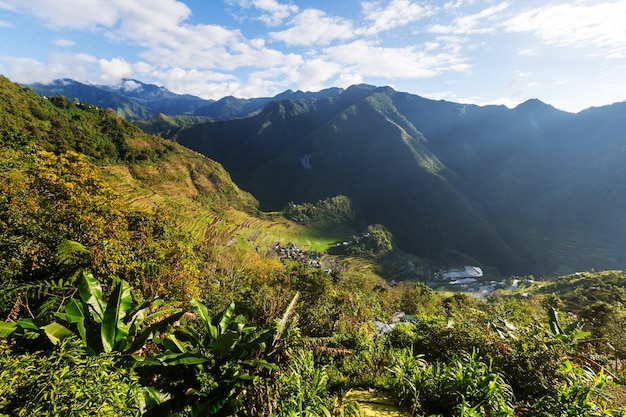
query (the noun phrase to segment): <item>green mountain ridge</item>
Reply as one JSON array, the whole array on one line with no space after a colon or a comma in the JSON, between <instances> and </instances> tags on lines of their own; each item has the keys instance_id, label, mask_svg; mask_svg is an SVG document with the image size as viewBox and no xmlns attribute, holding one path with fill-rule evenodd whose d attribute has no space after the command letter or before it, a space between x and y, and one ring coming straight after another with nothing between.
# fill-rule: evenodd
<instances>
[{"instance_id":1,"label":"green mountain ridge","mask_svg":"<svg viewBox=\"0 0 626 417\"><path fill-rule=\"evenodd\" d=\"M477 106L430 100L384 87L361 85L348 88L337 97L318 99L273 101L258 114L244 119L217 121L168 131L164 136L220 161L231 174L236 183L259 199L261 209L278 210L290 201L309 202L339 194L348 195L363 213L368 223L382 223L390 229L403 249L418 255L435 257L450 251L461 252L508 273L544 273L623 267L626 217L623 213L626 125L619 117L620 104L574 114L562 112L537 100L530 100L512 109L501 106Z\"/></svg>"},{"instance_id":2,"label":"green mountain ridge","mask_svg":"<svg viewBox=\"0 0 626 417\"><path fill-rule=\"evenodd\" d=\"M189 94L176 94L163 87L131 79L122 79L118 85L100 85L86 84L70 79L58 79L48 83L35 83L24 85L42 95L49 96L61 95L89 104L112 109L118 116L130 121L140 121L143 129L151 133L164 129L162 115L173 118L167 121L176 127L205 121L248 116L256 113L271 101L285 99L325 98L339 95L344 90L337 88L331 88L317 92L308 92L287 90L273 97L243 98L228 96L217 100L205 99Z\"/></svg>"},{"instance_id":3,"label":"green mountain ridge","mask_svg":"<svg viewBox=\"0 0 626 417\"><path fill-rule=\"evenodd\" d=\"M233 172L249 176L247 183L268 191L264 199L279 202L294 192L305 198L348 190L354 199L338 196L311 204L291 204L281 213L259 212L259 201L236 185L222 164L171 141L143 132L108 109L69 100L62 96L43 97L0 76L0 294L0 415L257 416L403 415L410 416L497 415L514 417L623 415L626 347L622 336L626 327L624 271L585 272L546 280L528 276L503 278L489 270L483 279L491 288L488 298L434 290L414 277L440 279L453 262L437 265L400 251L385 225L365 223L380 218L397 227L405 245L439 246L456 265L476 265L482 261L468 257L473 244L508 257L507 243L494 226L486 209L467 193L482 157L477 151L466 175L459 175L394 103L394 91L355 85L346 95L273 102L255 117L178 130L238 134L236 143L220 142L220 152L236 161L231 149L243 152L249 142L260 158ZM569 188L595 193L603 163L619 171L620 148L605 144L614 154L596 153L577 182L566 181L571 174L549 177L560 197L543 207L546 214L568 199ZM469 234L480 240L456 252L450 243ZM619 119L609 116L602 127L619 133ZM503 162L508 175L519 175L513 157ZM619 199L619 188L609 187L597 195ZM594 207L589 202L571 213L585 213ZM447 273L460 278L460 270L480 271L467 266ZM546 197L547 190L531 191L532 198ZM535 148L514 145L529 156ZM381 277L410 281L391 284ZM574 166L572 149L564 159ZM427 228L439 227L431 237Z\"/></svg>"}]
</instances>

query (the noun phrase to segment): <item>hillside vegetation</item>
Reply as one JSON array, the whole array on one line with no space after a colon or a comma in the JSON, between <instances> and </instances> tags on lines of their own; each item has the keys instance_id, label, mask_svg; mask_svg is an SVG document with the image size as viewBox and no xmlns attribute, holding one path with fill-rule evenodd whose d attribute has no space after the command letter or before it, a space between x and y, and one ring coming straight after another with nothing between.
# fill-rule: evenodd
<instances>
[{"instance_id":1,"label":"hillside vegetation","mask_svg":"<svg viewBox=\"0 0 626 417\"><path fill-rule=\"evenodd\" d=\"M222 165L170 141L145 134L110 111L56 96L45 98L0 77L0 351L0 416L107 416L362 416L374 407L394 415L419 416L624 416L623 369L626 314L622 305L624 270L582 273L542 281L531 276L511 277L485 300L465 294L436 292L421 282L404 282L392 287L381 277L381 271L404 273L426 261L398 250L393 234L382 224L370 224L348 196L337 196L301 204L292 201L284 213L259 211L256 199L236 186ZM439 182L442 165L420 154L421 166ZM407 138L411 149L420 149L420 143ZM384 399L384 406L368 403Z\"/></svg>"},{"instance_id":2,"label":"hillside vegetation","mask_svg":"<svg viewBox=\"0 0 626 417\"><path fill-rule=\"evenodd\" d=\"M280 210L289 202L308 203L338 195L349 196L368 224L384 224L394 235L400 248L413 254L449 261L448 253L462 253L484 266L497 267L503 273L553 274L592 269L624 268L622 253L625 242L626 126L623 116L624 102L571 115L532 99L511 110L503 106L477 106L430 100L386 88L358 85L333 96L272 101L257 114L244 119L216 121L167 131L163 135L222 163L237 184L257 197L263 210Z\"/></svg>"}]
</instances>

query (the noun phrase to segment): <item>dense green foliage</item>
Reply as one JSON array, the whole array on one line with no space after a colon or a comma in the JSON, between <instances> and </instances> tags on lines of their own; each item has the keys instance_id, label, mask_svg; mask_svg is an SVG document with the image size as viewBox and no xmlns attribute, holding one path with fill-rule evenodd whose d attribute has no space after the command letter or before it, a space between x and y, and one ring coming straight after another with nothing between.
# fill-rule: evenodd
<instances>
[{"instance_id":1,"label":"dense green foliage","mask_svg":"<svg viewBox=\"0 0 626 417\"><path fill-rule=\"evenodd\" d=\"M622 305L625 271L611 271L564 276L539 285L527 276L515 292L502 290L482 299L465 294L439 294L422 283L405 282L392 287L370 270L350 267L360 257L371 259L394 251L391 234L382 226L373 225L347 245L350 257L333 257L327 270L296 260L279 261L244 243L239 245L228 217L239 207L254 213L253 200L232 185L220 169L179 146L142 133L104 110L84 108L63 97L44 99L3 79L2 99L11 106L0 111L4 124L0 152L0 379L0 415L295 416L362 416L359 404L346 400L351 389L371 389L392 397L407 416L597 416L624 415L622 390L626 313ZM312 221L338 227L355 218L347 197L336 197L311 205L292 206ZM227 232L195 235L179 227L184 217L183 201L211 216L211 223L224 224ZM163 204L146 208L122 197L136 186L140 192L147 187ZM164 184L176 177L192 185L172 194ZM283 219L266 223L273 228L297 229L303 225ZM83 133L69 133L79 119L84 121ZM404 321L393 322L394 312L405 312ZM241 217L246 222L261 222L261 218ZM128 158L129 154L146 155L146 159Z\"/></svg>"},{"instance_id":2,"label":"dense green foliage","mask_svg":"<svg viewBox=\"0 0 626 417\"><path fill-rule=\"evenodd\" d=\"M139 376L131 370L119 366L113 355L86 356L81 344L75 339L67 339L51 350L16 354L4 346L0 346L0 416L31 416L36 415L59 416L91 416L95 415L108 416L140 416L139 389Z\"/></svg>"},{"instance_id":3,"label":"dense green foliage","mask_svg":"<svg viewBox=\"0 0 626 417\"><path fill-rule=\"evenodd\" d=\"M363 234L357 236L353 236L347 248L347 252L353 254L378 254L392 251L393 247L393 238L390 232L383 225L370 225Z\"/></svg>"},{"instance_id":4,"label":"dense green foliage","mask_svg":"<svg viewBox=\"0 0 626 417\"><path fill-rule=\"evenodd\" d=\"M284 215L289 218L297 222L306 224L314 222L324 222L332 224L345 224L357 226L358 216L352 206L350 199L344 196L337 196L321 200L316 203L306 203L298 204L290 202L284 210Z\"/></svg>"},{"instance_id":5,"label":"dense green foliage","mask_svg":"<svg viewBox=\"0 0 626 417\"><path fill-rule=\"evenodd\" d=\"M141 128L145 133L156 134L167 131L171 129L179 128L186 125L190 125L207 122L210 118L202 116L192 116L180 115L170 116L161 113L148 120L138 120L134 121L134 124Z\"/></svg>"},{"instance_id":6,"label":"dense green foliage","mask_svg":"<svg viewBox=\"0 0 626 417\"><path fill-rule=\"evenodd\" d=\"M511 110L503 106L475 106L427 99L386 88L358 85L330 97L299 99L292 97L269 103L259 113L245 118L218 121L172 130L165 135L222 163L236 182L256 196L264 210L279 210L291 201L309 203L339 195L347 196L367 224L382 224L392 232L400 248L415 255L452 262L451 254L461 253L478 263L499 268L502 273L551 275L583 270L624 268L623 257L626 200L622 185L626 182L624 153L615 151L624 147L626 130L623 118L624 103L574 114L564 113L533 99Z\"/></svg>"},{"instance_id":7,"label":"dense green foliage","mask_svg":"<svg viewBox=\"0 0 626 417\"><path fill-rule=\"evenodd\" d=\"M142 133L137 127L122 121L110 110L86 104L75 103L62 96L55 96L44 100L28 89L14 86L3 76L0 80L0 87L3 91L0 116L0 141L4 147L14 147L27 142L31 143L35 142L40 149L59 153L70 150L83 154L100 163L107 163L123 160L128 162L154 160L174 151L175 147L166 143L160 144ZM149 142L148 146L142 145L137 139ZM138 144L133 144L132 139Z\"/></svg>"}]
</instances>

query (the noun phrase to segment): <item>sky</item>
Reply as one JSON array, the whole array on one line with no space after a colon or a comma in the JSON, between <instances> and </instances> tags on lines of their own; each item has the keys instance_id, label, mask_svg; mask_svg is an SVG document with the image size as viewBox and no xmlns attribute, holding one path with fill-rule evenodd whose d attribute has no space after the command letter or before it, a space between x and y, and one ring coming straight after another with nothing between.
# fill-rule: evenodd
<instances>
[{"instance_id":1,"label":"sky","mask_svg":"<svg viewBox=\"0 0 626 417\"><path fill-rule=\"evenodd\" d=\"M327 0L307 1L247 0L0 0L0 73L18 83L45 82L67 77L84 83L116 85L125 77L160 85L172 91L216 100L229 95L242 98L273 96L288 89L312 91L361 83L384 86L425 97L478 105L501 104L511 107L534 97L562 110L573 112L626 100L626 0L612 1L562 0L526 1L474 0L427 1L395 0Z\"/></svg>"}]
</instances>

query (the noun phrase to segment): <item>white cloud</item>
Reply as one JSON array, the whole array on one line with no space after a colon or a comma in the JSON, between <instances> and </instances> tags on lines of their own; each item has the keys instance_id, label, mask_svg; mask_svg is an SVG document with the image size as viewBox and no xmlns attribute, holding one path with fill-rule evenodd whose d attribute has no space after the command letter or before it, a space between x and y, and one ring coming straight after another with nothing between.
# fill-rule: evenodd
<instances>
[{"instance_id":1,"label":"white cloud","mask_svg":"<svg viewBox=\"0 0 626 417\"><path fill-rule=\"evenodd\" d=\"M50 54L45 63L31 58L6 57L0 57L0 72L6 74L14 81L19 83L48 82L61 78L71 78L77 80L88 81L94 65L97 63L97 59L91 55L85 54Z\"/></svg>"},{"instance_id":2,"label":"white cloud","mask_svg":"<svg viewBox=\"0 0 626 417\"><path fill-rule=\"evenodd\" d=\"M327 86L326 82L340 72L341 66L338 64L317 58L308 61L300 67L297 80L296 81L299 89L306 91L314 91L322 89Z\"/></svg>"},{"instance_id":3,"label":"white cloud","mask_svg":"<svg viewBox=\"0 0 626 417\"><path fill-rule=\"evenodd\" d=\"M522 49L517 52L519 56L534 56L539 54L539 50L535 48L524 48L526 49Z\"/></svg>"},{"instance_id":4,"label":"white cloud","mask_svg":"<svg viewBox=\"0 0 626 417\"><path fill-rule=\"evenodd\" d=\"M54 45L62 47L70 47L76 45L76 42L66 39L57 39L53 41L53 43Z\"/></svg>"},{"instance_id":5,"label":"white cloud","mask_svg":"<svg viewBox=\"0 0 626 417\"><path fill-rule=\"evenodd\" d=\"M177 93L188 93L207 98L220 98L229 95L236 95L241 89L241 85L237 78L230 74L223 74L210 71L204 71L193 69L183 69L178 67L162 71L153 71L150 75L164 85L171 91Z\"/></svg>"},{"instance_id":6,"label":"white cloud","mask_svg":"<svg viewBox=\"0 0 626 417\"><path fill-rule=\"evenodd\" d=\"M117 21L116 7L107 7L107 2L102 0L60 0L53 2L42 0L33 0L29 1L15 0L7 0L4 4L15 10L22 10L29 14L46 21L48 25L58 28L88 29L103 25L108 26L112 25Z\"/></svg>"},{"instance_id":7,"label":"white cloud","mask_svg":"<svg viewBox=\"0 0 626 417\"><path fill-rule=\"evenodd\" d=\"M266 11L271 14L262 16L262 20L271 25L279 24L286 18L297 12L299 10L298 6L290 4L281 4L274 0L255 0L254 3L256 7L262 10Z\"/></svg>"},{"instance_id":8,"label":"white cloud","mask_svg":"<svg viewBox=\"0 0 626 417\"><path fill-rule=\"evenodd\" d=\"M454 19L452 23L448 25L434 24L429 29L430 33L453 34L469 34L492 33L495 31L495 22L500 13L509 7L508 3L504 2L482 10L477 13L467 15L463 15Z\"/></svg>"},{"instance_id":9,"label":"white cloud","mask_svg":"<svg viewBox=\"0 0 626 417\"><path fill-rule=\"evenodd\" d=\"M292 19L289 23L291 27L285 31L277 32L270 32L269 35L272 39L282 41L289 45L312 45L316 44L325 45L337 40L345 40L354 37L354 30L351 22L340 17L331 17L326 15L323 11L316 9L306 9Z\"/></svg>"},{"instance_id":10,"label":"white cloud","mask_svg":"<svg viewBox=\"0 0 626 417\"><path fill-rule=\"evenodd\" d=\"M128 78L133 76L133 66L122 58L114 58L110 60L100 59L98 63L100 68L99 82L109 85L117 84L122 78Z\"/></svg>"},{"instance_id":11,"label":"white cloud","mask_svg":"<svg viewBox=\"0 0 626 417\"><path fill-rule=\"evenodd\" d=\"M553 5L527 10L504 23L504 27L507 31L520 33L529 32L533 33L545 42L563 47L581 47L585 46L604 47L613 53L626 50L626 32L623 27L626 20L626 1L622 1L597 3L592 5L586 5L582 3Z\"/></svg>"},{"instance_id":12,"label":"white cloud","mask_svg":"<svg viewBox=\"0 0 626 417\"><path fill-rule=\"evenodd\" d=\"M184 23L191 13L188 7L182 2L171 0L163 0L156 2L149 0L58 0L53 3L45 0L34 0L25 2L10 0L23 10L44 20L52 26L79 29L100 30L113 42L136 45L145 49L140 55L152 64L166 68L174 63L178 66L190 68L232 70L241 66L252 66L275 65L282 61L292 59L289 55L262 47L258 40L249 45L239 30L232 30L216 25L190 25Z\"/></svg>"},{"instance_id":13,"label":"white cloud","mask_svg":"<svg viewBox=\"0 0 626 417\"><path fill-rule=\"evenodd\" d=\"M302 58L295 54L290 54L266 47L264 39L258 37L248 41L238 29L228 29L222 26L209 24L190 24L186 23L192 12L183 2L172 0L161 0L157 2L150 0L57 0L53 2L45 0L6 0L6 4L0 3L6 9L10 7L41 19L48 25L58 29L65 28L94 31L107 37L110 41L124 45L140 46L140 55L144 63L164 71L170 68L196 69L201 73L213 71L234 71L242 67L255 68L291 67L302 64ZM127 59L103 57L94 76L102 82L128 76L134 65ZM283 5L274 0L253 0L251 5L279 16L285 16L297 10L297 6ZM57 46L70 46L69 41L57 40ZM76 70L67 73L75 74Z\"/></svg>"},{"instance_id":14,"label":"white cloud","mask_svg":"<svg viewBox=\"0 0 626 417\"><path fill-rule=\"evenodd\" d=\"M13 11L15 10L14 1L6 0L8 1L2 0L0 0L0 9L6 10Z\"/></svg>"},{"instance_id":15,"label":"white cloud","mask_svg":"<svg viewBox=\"0 0 626 417\"><path fill-rule=\"evenodd\" d=\"M362 84L364 81L362 74L352 73L341 73L335 82L333 86L344 88L346 88L352 85L358 84Z\"/></svg>"},{"instance_id":16,"label":"white cloud","mask_svg":"<svg viewBox=\"0 0 626 417\"><path fill-rule=\"evenodd\" d=\"M234 3L239 5L240 7L247 8L253 7L264 12L257 19L270 26L276 26L282 23L285 19L298 12L298 6L291 4L282 4L274 0L241 0L235 1L231 0L229 3Z\"/></svg>"},{"instance_id":17,"label":"white cloud","mask_svg":"<svg viewBox=\"0 0 626 417\"><path fill-rule=\"evenodd\" d=\"M474 4L476 0L456 0L445 3L442 8L445 10L453 10L462 8Z\"/></svg>"},{"instance_id":18,"label":"white cloud","mask_svg":"<svg viewBox=\"0 0 626 417\"><path fill-rule=\"evenodd\" d=\"M366 29L364 33L372 34L402 26L414 21L419 20L432 14L433 10L428 7L424 7L408 0L393 0L384 8L377 2L368 2L362 3L362 8L366 19L373 22L372 26Z\"/></svg>"},{"instance_id":19,"label":"white cloud","mask_svg":"<svg viewBox=\"0 0 626 417\"><path fill-rule=\"evenodd\" d=\"M371 77L398 78L420 78L431 77L447 71L467 71L469 67L460 56L446 52L434 53L428 53L420 51L413 47L397 48L387 48L378 46L363 40L358 40L351 43L328 48L324 51L327 57L343 65L343 72L362 74Z\"/></svg>"},{"instance_id":20,"label":"white cloud","mask_svg":"<svg viewBox=\"0 0 626 417\"><path fill-rule=\"evenodd\" d=\"M184 3L174 0L161 0L157 2L145 0L57 0L53 2L46 0L6 0L0 7L7 9L20 10L44 20L49 25L56 28L67 28L92 30L98 27L110 28L120 21L131 20L152 20L155 26L159 26L166 22L172 22L176 23L188 18L192 12Z\"/></svg>"}]
</instances>

